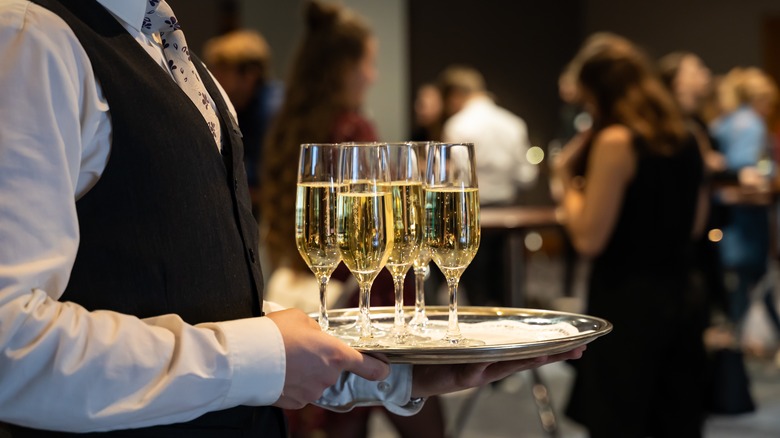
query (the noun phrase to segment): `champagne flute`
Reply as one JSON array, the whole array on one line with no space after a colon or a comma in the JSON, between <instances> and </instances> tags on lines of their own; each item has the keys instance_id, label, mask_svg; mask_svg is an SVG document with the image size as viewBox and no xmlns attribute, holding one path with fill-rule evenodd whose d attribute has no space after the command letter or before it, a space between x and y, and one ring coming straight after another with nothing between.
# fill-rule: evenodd
<instances>
[{"instance_id":1,"label":"champagne flute","mask_svg":"<svg viewBox=\"0 0 780 438\"><path fill-rule=\"evenodd\" d=\"M457 290L460 277L475 255L479 246L481 234L479 219L479 201L477 179L474 157L474 145L470 143L437 143L429 146L429 152L426 172L425 209L425 228L424 235L434 261L444 274L447 281L449 292L448 327L443 340L444 344L461 346L484 345L482 341L463 338L458 324L457 303Z\"/></svg>"},{"instance_id":2,"label":"champagne flute","mask_svg":"<svg viewBox=\"0 0 780 438\"><path fill-rule=\"evenodd\" d=\"M374 280L386 263L393 247L394 239L392 219L392 197L388 189L390 181L387 164L388 150L386 144L370 143L346 143L341 145L341 166L339 174L339 181L342 189L337 198L337 240L339 251L344 262L356 278L360 287L358 320L356 326L359 345L371 345L374 336L370 316L370 290Z\"/></svg>"},{"instance_id":3,"label":"champagne flute","mask_svg":"<svg viewBox=\"0 0 780 438\"><path fill-rule=\"evenodd\" d=\"M393 334L398 342L403 342L406 335L403 302L403 285L405 277L419 252L422 239L422 199L423 195L422 182L422 176L419 171L416 153L409 143L389 143L388 148L388 165L391 181L389 188L392 195L393 226L394 234L393 248L389 256L386 267L393 277L394 286L395 304Z\"/></svg>"},{"instance_id":4,"label":"champagne flute","mask_svg":"<svg viewBox=\"0 0 780 438\"><path fill-rule=\"evenodd\" d=\"M420 245L420 249L413 262L413 269L415 280L415 307L414 314L408 325L418 332L424 330L428 323L428 319L425 310L425 280L430 270L429 266L432 259L430 250L427 245L424 236ZM426 172L428 148L429 142L410 142L411 147L415 154L421 181L423 181L423 197L420 202L424 204L425 176Z\"/></svg>"},{"instance_id":5,"label":"champagne flute","mask_svg":"<svg viewBox=\"0 0 780 438\"><path fill-rule=\"evenodd\" d=\"M303 144L300 151L296 198L295 235L297 248L303 259L317 278L319 286L319 323L322 331L328 331L329 325L327 310L327 286L331 275L341 260L336 237L336 204L339 187L338 182L339 144Z\"/></svg>"}]
</instances>

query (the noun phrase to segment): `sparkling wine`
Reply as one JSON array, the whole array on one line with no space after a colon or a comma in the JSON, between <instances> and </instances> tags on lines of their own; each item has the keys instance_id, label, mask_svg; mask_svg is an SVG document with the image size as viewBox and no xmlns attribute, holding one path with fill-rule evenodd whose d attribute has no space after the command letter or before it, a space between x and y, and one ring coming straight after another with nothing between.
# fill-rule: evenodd
<instances>
[{"instance_id":1,"label":"sparkling wine","mask_svg":"<svg viewBox=\"0 0 780 438\"><path fill-rule=\"evenodd\" d=\"M413 182L403 181L391 183L388 187L392 195L393 226L394 234L393 248L387 262L387 268L394 277L403 276L412 264L419 251L423 236L422 223L423 219L422 208L423 191L421 182Z\"/></svg>"},{"instance_id":2,"label":"sparkling wine","mask_svg":"<svg viewBox=\"0 0 780 438\"><path fill-rule=\"evenodd\" d=\"M459 189L455 188L427 188L425 198L426 220L426 242L431 252L432 258L448 279L458 279L471 261L479 248L481 232L479 222L479 207L478 190L474 188Z\"/></svg>"},{"instance_id":3,"label":"sparkling wine","mask_svg":"<svg viewBox=\"0 0 780 438\"><path fill-rule=\"evenodd\" d=\"M299 183L297 187L295 227L296 245L303 259L318 279L329 276L335 269L341 259L337 244L336 233L336 203L338 191L338 186L330 183Z\"/></svg>"},{"instance_id":4,"label":"sparkling wine","mask_svg":"<svg viewBox=\"0 0 780 438\"><path fill-rule=\"evenodd\" d=\"M392 220L392 197L389 192L363 193L342 193L338 194L337 211L337 239L339 251L344 262L359 282L371 282L385 265L393 247L394 239Z\"/></svg>"}]
</instances>

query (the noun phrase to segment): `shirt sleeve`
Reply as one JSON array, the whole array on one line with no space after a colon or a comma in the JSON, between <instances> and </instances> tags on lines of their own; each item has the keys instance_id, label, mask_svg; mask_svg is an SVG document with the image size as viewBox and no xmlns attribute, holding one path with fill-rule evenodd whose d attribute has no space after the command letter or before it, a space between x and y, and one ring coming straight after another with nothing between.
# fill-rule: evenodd
<instances>
[{"instance_id":1,"label":"shirt sleeve","mask_svg":"<svg viewBox=\"0 0 780 438\"><path fill-rule=\"evenodd\" d=\"M144 319L108 311L88 311L74 303L57 301L66 287L79 243L78 221L74 203L88 137L94 133L94 116L101 110L95 102L95 82L89 61L72 32L58 17L27 1L11 0L0 6L0 122L0 316L0 382L0 421L36 428L74 432L100 431L188 421L206 412L240 405L269 405L279 398L284 380L285 360L283 340L273 321L264 317L191 326L173 314Z\"/></svg>"},{"instance_id":2,"label":"shirt sleeve","mask_svg":"<svg viewBox=\"0 0 780 438\"><path fill-rule=\"evenodd\" d=\"M751 166L755 166L759 161L762 154L767 152L767 131L765 126L761 119L753 113L746 110L741 110L732 117L731 126L733 131L729 133L730 143L725 154L729 169L738 170L744 167Z\"/></svg>"}]
</instances>

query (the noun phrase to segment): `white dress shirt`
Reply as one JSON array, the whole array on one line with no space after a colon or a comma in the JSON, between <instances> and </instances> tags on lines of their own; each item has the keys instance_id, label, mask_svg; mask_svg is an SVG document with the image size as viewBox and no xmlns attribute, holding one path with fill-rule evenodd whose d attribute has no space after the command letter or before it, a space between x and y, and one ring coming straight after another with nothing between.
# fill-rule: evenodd
<instances>
[{"instance_id":1,"label":"white dress shirt","mask_svg":"<svg viewBox=\"0 0 780 438\"><path fill-rule=\"evenodd\" d=\"M268 317L189 325L173 314L143 319L110 311L89 312L77 304L58 301L66 287L79 245L79 230L75 202L98 182L111 151L111 126L109 109L83 47L66 23L52 12L25 0L0 0L0 253L0 420L36 428L84 432L188 421L207 412L242 405L270 405L280 397L285 377L285 353L280 331ZM337 411L383 399L394 412L411 413L400 408L410 398L411 367L393 367L392 379L381 385L351 376L343 391L330 391L323 404ZM147 0L98 0L164 68L165 63L160 45L139 31Z\"/></svg>"},{"instance_id":2,"label":"white dress shirt","mask_svg":"<svg viewBox=\"0 0 780 438\"><path fill-rule=\"evenodd\" d=\"M534 182L538 173L538 168L526 160L526 153L529 148L529 143L526 124L521 118L498 106L488 96L476 96L471 98L461 110L448 119L443 128L443 141L448 142L463 142L474 143L474 151L481 204L504 204L514 201L517 189L528 186Z\"/></svg>"}]
</instances>

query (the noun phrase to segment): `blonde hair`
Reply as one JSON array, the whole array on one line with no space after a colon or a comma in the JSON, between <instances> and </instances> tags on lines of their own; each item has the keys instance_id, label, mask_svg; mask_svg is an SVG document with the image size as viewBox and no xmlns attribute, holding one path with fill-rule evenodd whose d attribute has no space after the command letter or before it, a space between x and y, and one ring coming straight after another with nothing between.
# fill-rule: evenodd
<instances>
[{"instance_id":1,"label":"blonde hair","mask_svg":"<svg viewBox=\"0 0 780 438\"><path fill-rule=\"evenodd\" d=\"M722 110L726 113L736 110L740 105L751 104L761 100L767 100L772 106L777 102L778 90L776 85L772 78L757 67L735 67L726 74L720 82L718 86L718 99Z\"/></svg>"}]
</instances>

